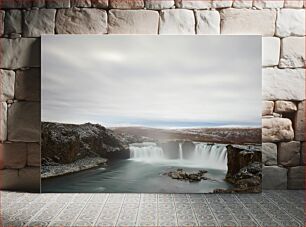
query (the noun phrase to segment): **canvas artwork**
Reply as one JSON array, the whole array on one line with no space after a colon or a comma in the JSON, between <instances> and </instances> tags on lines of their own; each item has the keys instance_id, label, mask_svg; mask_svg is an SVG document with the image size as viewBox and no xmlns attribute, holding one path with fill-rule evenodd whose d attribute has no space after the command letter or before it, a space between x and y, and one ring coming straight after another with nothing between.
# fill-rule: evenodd
<instances>
[{"instance_id":1,"label":"canvas artwork","mask_svg":"<svg viewBox=\"0 0 306 227\"><path fill-rule=\"evenodd\" d=\"M205 193L260 192L262 175L261 162L261 36L221 36L165 35L161 36L141 35L59 35L55 36L47 35L42 37L42 68L41 179L41 192L88 192L161 193Z\"/></svg>"}]
</instances>

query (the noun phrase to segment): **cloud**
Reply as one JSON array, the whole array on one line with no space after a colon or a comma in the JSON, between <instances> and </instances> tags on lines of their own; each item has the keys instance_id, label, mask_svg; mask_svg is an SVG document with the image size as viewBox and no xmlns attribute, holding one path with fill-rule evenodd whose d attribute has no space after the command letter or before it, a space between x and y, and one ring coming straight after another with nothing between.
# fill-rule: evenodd
<instances>
[{"instance_id":1,"label":"cloud","mask_svg":"<svg viewBox=\"0 0 306 227\"><path fill-rule=\"evenodd\" d=\"M42 121L53 121L74 123L95 122L105 125L136 124L154 125L158 121L159 126L177 123L178 127L186 122L192 122L201 126L205 126L203 122L219 124L261 125L261 36L136 36L119 35L113 36L79 35L63 36L43 36L42 42Z\"/></svg>"}]
</instances>

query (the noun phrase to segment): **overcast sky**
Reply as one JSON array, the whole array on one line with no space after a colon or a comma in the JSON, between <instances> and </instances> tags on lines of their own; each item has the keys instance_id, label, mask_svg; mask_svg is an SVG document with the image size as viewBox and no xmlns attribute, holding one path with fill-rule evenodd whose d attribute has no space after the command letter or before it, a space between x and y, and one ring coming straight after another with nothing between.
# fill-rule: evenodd
<instances>
[{"instance_id":1,"label":"overcast sky","mask_svg":"<svg viewBox=\"0 0 306 227\"><path fill-rule=\"evenodd\" d=\"M42 120L47 121L69 123L83 123L88 122L99 123L105 126L116 126L139 125L151 127L215 127L237 125L244 126L261 127L261 36L131 36L119 35L115 36L85 35L58 35L56 36L43 36L42 41Z\"/></svg>"}]
</instances>

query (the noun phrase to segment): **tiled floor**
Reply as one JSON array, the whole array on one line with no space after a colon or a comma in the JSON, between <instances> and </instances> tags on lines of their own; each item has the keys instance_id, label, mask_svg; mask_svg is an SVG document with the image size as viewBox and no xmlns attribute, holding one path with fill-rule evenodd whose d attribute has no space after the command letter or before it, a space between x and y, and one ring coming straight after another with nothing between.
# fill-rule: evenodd
<instances>
[{"instance_id":1,"label":"tiled floor","mask_svg":"<svg viewBox=\"0 0 306 227\"><path fill-rule=\"evenodd\" d=\"M242 194L238 195L226 194L34 194L1 192L1 197L2 201L1 206L4 226L79 226L156 226L264 226L304 226L304 191L265 191L261 194Z\"/></svg>"}]
</instances>

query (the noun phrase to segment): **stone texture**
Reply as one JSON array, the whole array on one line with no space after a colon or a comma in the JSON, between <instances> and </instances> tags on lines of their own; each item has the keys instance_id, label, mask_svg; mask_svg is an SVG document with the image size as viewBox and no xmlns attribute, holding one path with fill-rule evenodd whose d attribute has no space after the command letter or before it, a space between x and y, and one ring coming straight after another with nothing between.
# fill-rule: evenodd
<instances>
[{"instance_id":1,"label":"stone texture","mask_svg":"<svg viewBox=\"0 0 306 227\"><path fill-rule=\"evenodd\" d=\"M254 0L253 2L253 6L257 8L257 9L272 8L282 8L284 4L284 0L271 0L273 1L269 0Z\"/></svg>"},{"instance_id":2,"label":"stone texture","mask_svg":"<svg viewBox=\"0 0 306 227\"><path fill-rule=\"evenodd\" d=\"M231 7L233 2L232 0L212 0L212 8L224 8Z\"/></svg>"},{"instance_id":3,"label":"stone texture","mask_svg":"<svg viewBox=\"0 0 306 227\"><path fill-rule=\"evenodd\" d=\"M284 7L287 8L303 8L303 0L284 0Z\"/></svg>"},{"instance_id":4,"label":"stone texture","mask_svg":"<svg viewBox=\"0 0 306 227\"><path fill-rule=\"evenodd\" d=\"M55 22L55 18L56 10L54 9L36 9L32 10L26 11L24 13L23 37L38 37L44 34L54 34Z\"/></svg>"},{"instance_id":5,"label":"stone texture","mask_svg":"<svg viewBox=\"0 0 306 227\"><path fill-rule=\"evenodd\" d=\"M71 6L72 7L91 7L91 0L70 0Z\"/></svg>"},{"instance_id":6,"label":"stone texture","mask_svg":"<svg viewBox=\"0 0 306 227\"><path fill-rule=\"evenodd\" d=\"M272 115L273 113L274 106L274 102L272 101L263 101L262 104L262 116L268 115Z\"/></svg>"},{"instance_id":7,"label":"stone texture","mask_svg":"<svg viewBox=\"0 0 306 227\"><path fill-rule=\"evenodd\" d=\"M262 84L262 92L264 100L304 100L305 96L305 79L304 70L300 69L286 69L268 68L263 69Z\"/></svg>"},{"instance_id":8,"label":"stone texture","mask_svg":"<svg viewBox=\"0 0 306 227\"><path fill-rule=\"evenodd\" d=\"M69 8L70 6L70 0L45 0L46 2L46 4L47 8L51 8L55 9L62 8Z\"/></svg>"},{"instance_id":9,"label":"stone texture","mask_svg":"<svg viewBox=\"0 0 306 227\"><path fill-rule=\"evenodd\" d=\"M58 10L56 18L56 33L61 34L102 34L107 32L107 14L104 10L98 9L94 9L84 8L80 9L76 8L71 8L69 9L62 9Z\"/></svg>"},{"instance_id":10,"label":"stone texture","mask_svg":"<svg viewBox=\"0 0 306 227\"><path fill-rule=\"evenodd\" d=\"M13 9L30 8L32 5L32 1L28 0L1 0L0 8L7 9Z\"/></svg>"},{"instance_id":11,"label":"stone texture","mask_svg":"<svg viewBox=\"0 0 306 227\"><path fill-rule=\"evenodd\" d=\"M282 39L282 49L281 54L280 65L278 65L282 68L292 68L305 67L305 38L303 37L288 37Z\"/></svg>"},{"instance_id":12,"label":"stone texture","mask_svg":"<svg viewBox=\"0 0 306 227\"><path fill-rule=\"evenodd\" d=\"M30 68L32 69L24 70L17 70L16 72L15 93L15 98L18 100L36 101L40 101L40 94L41 82L40 69L38 68Z\"/></svg>"},{"instance_id":13,"label":"stone texture","mask_svg":"<svg viewBox=\"0 0 306 227\"><path fill-rule=\"evenodd\" d=\"M175 3L174 0L145 0L145 8L148 9L159 10L164 9L168 9L174 7Z\"/></svg>"},{"instance_id":14,"label":"stone texture","mask_svg":"<svg viewBox=\"0 0 306 227\"><path fill-rule=\"evenodd\" d=\"M280 37L295 36L304 36L305 34L305 10L303 9L281 9L278 13L276 24L276 35Z\"/></svg>"},{"instance_id":15,"label":"stone texture","mask_svg":"<svg viewBox=\"0 0 306 227\"><path fill-rule=\"evenodd\" d=\"M16 191L33 192L40 192L40 168L34 167L28 167L19 170L7 169L1 170L0 173L1 184L0 187L3 190L12 190Z\"/></svg>"},{"instance_id":16,"label":"stone texture","mask_svg":"<svg viewBox=\"0 0 306 227\"><path fill-rule=\"evenodd\" d=\"M300 163L300 142L296 141L292 141L290 142L282 142L279 144L278 151L278 164L287 167L294 166L298 166Z\"/></svg>"},{"instance_id":17,"label":"stone texture","mask_svg":"<svg viewBox=\"0 0 306 227\"><path fill-rule=\"evenodd\" d=\"M302 142L301 145L301 156L300 165L301 165L305 166L306 164L305 153L305 149L306 143L304 142Z\"/></svg>"},{"instance_id":18,"label":"stone texture","mask_svg":"<svg viewBox=\"0 0 306 227\"><path fill-rule=\"evenodd\" d=\"M161 34L195 34L195 20L193 11L185 9L176 9L174 10L162 10L161 13L159 32Z\"/></svg>"},{"instance_id":19,"label":"stone texture","mask_svg":"<svg viewBox=\"0 0 306 227\"><path fill-rule=\"evenodd\" d=\"M33 0L32 3L32 7L40 8L44 8L46 5L46 4L45 0Z\"/></svg>"},{"instance_id":20,"label":"stone texture","mask_svg":"<svg viewBox=\"0 0 306 227\"><path fill-rule=\"evenodd\" d=\"M41 155L40 151L40 147L39 143L27 143L27 148L28 152L27 159L27 166L33 166L40 167L41 163L41 158L40 160Z\"/></svg>"},{"instance_id":21,"label":"stone texture","mask_svg":"<svg viewBox=\"0 0 306 227\"><path fill-rule=\"evenodd\" d=\"M15 76L15 72L11 70L4 70L0 69L0 100L1 102L14 99L14 90Z\"/></svg>"},{"instance_id":22,"label":"stone texture","mask_svg":"<svg viewBox=\"0 0 306 227\"><path fill-rule=\"evenodd\" d=\"M295 116L294 122L295 136L295 140L301 141L305 141L305 101L298 103L298 110Z\"/></svg>"},{"instance_id":23,"label":"stone texture","mask_svg":"<svg viewBox=\"0 0 306 227\"><path fill-rule=\"evenodd\" d=\"M262 143L262 163L267 166L276 166L277 164L277 145L273 143Z\"/></svg>"},{"instance_id":24,"label":"stone texture","mask_svg":"<svg viewBox=\"0 0 306 227\"><path fill-rule=\"evenodd\" d=\"M304 166L298 166L300 167L295 167L289 168L288 173L288 189L304 189L305 187L304 181L305 177L305 175Z\"/></svg>"},{"instance_id":25,"label":"stone texture","mask_svg":"<svg viewBox=\"0 0 306 227\"><path fill-rule=\"evenodd\" d=\"M17 102L12 104L12 106L8 110L8 141L25 142L36 142L40 141L40 104L35 102Z\"/></svg>"},{"instance_id":26,"label":"stone texture","mask_svg":"<svg viewBox=\"0 0 306 227\"><path fill-rule=\"evenodd\" d=\"M96 8L103 8L103 9L108 7L108 0L91 0L92 6Z\"/></svg>"},{"instance_id":27,"label":"stone texture","mask_svg":"<svg viewBox=\"0 0 306 227\"><path fill-rule=\"evenodd\" d=\"M18 33L22 33L22 11L20 10L8 10L6 13L4 23L4 33L7 34Z\"/></svg>"},{"instance_id":28,"label":"stone texture","mask_svg":"<svg viewBox=\"0 0 306 227\"><path fill-rule=\"evenodd\" d=\"M233 7L236 8L252 8L252 1L248 0L234 0L233 3Z\"/></svg>"},{"instance_id":29,"label":"stone texture","mask_svg":"<svg viewBox=\"0 0 306 227\"><path fill-rule=\"evenodd\" d=\"M208 9L212 7L212 4L210 0L196 0L198 1L190 0L175 0L175 4L177 8L194 9Z\"/></svg>"},{"instance_id":30,"label":"stone texture","mask_svg":"<svg viewBox=\"0 0 306 227\"><path fill-rule=\"evenodd\" d=\"M27 156L27 147L25 143L7 143L1 144L0 142L0 169L7 168L16 169L20 169L25 167L26 166Z\"/></svg>"},{"instance_id":31,"label":"stone texture","mask_svg":"<svg viewBox=\"0 0 306 227\"><path fill-rule=\"evenodd\" d=\"M142 0L113 0L109 0L109 4L110 8L121 9L139 9L144 8L144 1Z\"/></svg>"},{"instance_id":32,"label":"stone texture","mask_svg":"<svg viewBox=\"0 0 306 227\"><path fill-rule=\"evenodd\" d=\"M196 24L196 33L199 34L220 34L220 15L218 11L212 11L204 10L198 11L199 10L195 11L196 19L197 23Z\"/></svg>"},{"instance_id":33,"label":"stone texture","mask_svg":"<svg viewBox=\"0 0 306 227\"><path fill-rule=\"evenodd\" d=\"M261 10L243 9L237 9L231 8L229 9L225 9L220 11L221 19L221 33L224 34L254 34L266 36L273 36L274 34L275 26L276 14L275 10L265 9Z\"/></svg>"},{"instance_id":34,"label":"stone texture","mask_svg":"<svg viewBox=\"0 0 306 227\"><path fill-rule=\"evenodd\" d=\"M262 170L263 171L262 184L263 189L287 189L287 169L285 168L280 167L276 166L264 166Z\"/></svg>"},{"instance_id":35,"label":"stone texture","mask_svg":"<svg viewBox=\"0 0 306 227\"><path fill-rule=\"evenodd\" d=\"M280 50L280 39L276 37L263 37L262 40L262 65L265 66L275 66L279 64Z\"/></svg>"},{"instance_id":36,"label":"stone texture","mask_svg":"<svg viewBox=\"0 0 306 227\"><path fill-rule=\"evenodd\" d=\"M1 102L0 111L0 141L2 142L6 140L7 138L7 103L5 102Z\"/></svg>"},{"instance_id":37,"label":"stone texture","mask_svg":"<svg viewBox=\"0 0 306 227\"><path fill-rule=\"evenodd\" d=\"M2 68L6 68L15 69L27 67L36 67L40 66L40 41L39 39L31 38L25 38L9 39L1 38L0 41L0 46L5 50L7 50L3 52L2 58L0 62L0 67Z\"/></svg>"},{"instance_id":38,"label":"stone texture","mask_svg":"<svg viewBox=\"0 0 306 227\"><path fill-rule=\"evenodd\" d=\"M159 15L157 11L145 10L109 10L109 22L108 24L109 28L108 32L112 34L158 34Z\"/></svg>"},{"instance_id":39,"label":"stone texture","mask_svg":"<svg viewBox=\"0 0 306 227\"><path fill-rule=\"evenodd\" d=\"M5 11L1 10L0 11L0 35L3 35L4 33L4 25L5 15Z\"/></svg>"},{"instance_id":40,"label":"stone texture","mask_svg":"<svg viewBox=\"0 0 306 227\"><path fill-rule=\"evenodd\" d=\"M265 142L271 142L288 141L293 140L294 136L294 132L292 127L292 123L290 119L282 118L265 118L263 119L262 120L262 141Z\"/></svg>"},{"instance_id":41,"label":"stone texture","mask_svg":"<svg viewBox=\"0 0 306 227\"><path fill-rule=\"evenodd\" d=\"M289 113L297 111L297 107L295 103L290 101L287 101L279 100L275 102L275 112L280 113Z\"/></svg>"}]
</instances>

